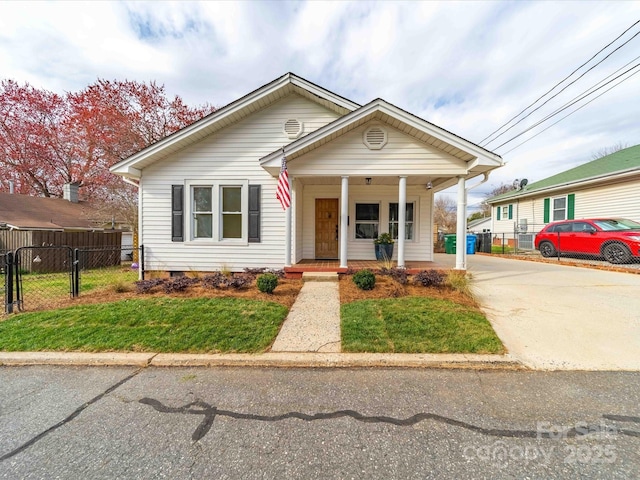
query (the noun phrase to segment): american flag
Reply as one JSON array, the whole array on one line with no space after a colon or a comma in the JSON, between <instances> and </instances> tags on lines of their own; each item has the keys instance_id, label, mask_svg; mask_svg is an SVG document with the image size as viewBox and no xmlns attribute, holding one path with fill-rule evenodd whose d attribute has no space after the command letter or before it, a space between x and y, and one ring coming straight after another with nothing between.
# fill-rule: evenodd
<instances>
[{"instance_id":1,"label":"american flag","mask_svg":"<svg viewBox=\"0 0 640 480\"><path fill-rule=\"evenodd\" d=\"M286 157L283 152L281 168L280 173L278 178L278 182L276 194L276 197L280 202L284 210L290 207L291 193L288 174Z\"/></svg>"}]
</instances>

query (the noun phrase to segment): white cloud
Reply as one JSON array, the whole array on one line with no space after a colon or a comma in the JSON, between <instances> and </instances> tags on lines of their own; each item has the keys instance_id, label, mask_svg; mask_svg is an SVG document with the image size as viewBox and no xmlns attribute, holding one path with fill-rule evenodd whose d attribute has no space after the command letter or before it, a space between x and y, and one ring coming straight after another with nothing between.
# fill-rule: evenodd
<instances>
[{"instance_id":1,"label":"white cloud","mask_svg":"<svg viewBox=\"0 0 640 480\"><path fill-rule=\"evenodd\" d=\"M2 76L60 92L80 89L99 77L158 81L193 105L205 101L221 106L290 71L362 104L379 96L476 143L560 80L640 17L640 2L589 2L587 9L581 2L226 2L0 2L0 60ZM640 74L504 157L508 165L492 174L491 185L526 177L534 181L589 159L593 151L620 142L632 145L640 143L637 120L640 109ZM545 115L634 57L640 44L639 36L549 105L538 112ZM503 153L519 143L518 139L497 151ZM489 144L494 149L501 141Z\"/></svg>"}]
</instances>

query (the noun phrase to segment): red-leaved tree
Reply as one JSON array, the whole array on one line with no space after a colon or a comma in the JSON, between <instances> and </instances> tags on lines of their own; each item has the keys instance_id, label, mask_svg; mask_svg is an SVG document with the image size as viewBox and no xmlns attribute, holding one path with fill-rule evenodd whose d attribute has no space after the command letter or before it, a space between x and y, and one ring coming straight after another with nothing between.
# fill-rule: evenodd
<instances>
[{"instance_id":1,"label":"red-leaved tree","mask_svg":"<svg viewBox=\"0 0 640 480\"><path fill-rule=\"evenodd\" d=\"M63 184L73 182L81 183L81 196L99 205L107 218L115 216L136 226L136 189L110 173L108 167L216 110L208 104L193 108L186 105L180 97L168 98L164 86L149 82L99 80L78 92L69 92L63 95L25 85L20 85L11 79L0 82L0 191L8 191L8 180L14 181L16 193L50 197L62 197Z\"/></svg>"}]
</instances>

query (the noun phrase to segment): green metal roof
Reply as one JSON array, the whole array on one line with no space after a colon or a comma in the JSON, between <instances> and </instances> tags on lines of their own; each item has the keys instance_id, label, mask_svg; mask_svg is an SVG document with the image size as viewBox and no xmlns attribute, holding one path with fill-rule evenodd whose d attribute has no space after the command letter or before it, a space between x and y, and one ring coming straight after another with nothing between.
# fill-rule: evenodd
<instances>
[{"instance_id":1,"label":"green metal roof","mask_svg":"<svg viewBox=\"0 0 640 480\"><path fill-rule=\"evenodd\" d=\"M535 193L537 191L559 186L576 184L586 180L612 175L630 170L640 169L640 145L636 145L616 152L557 174L542 180L529 184L521 190L514 190L488 199L487 203L497 203L501 201Z\"/></svg>"}]
</instances>

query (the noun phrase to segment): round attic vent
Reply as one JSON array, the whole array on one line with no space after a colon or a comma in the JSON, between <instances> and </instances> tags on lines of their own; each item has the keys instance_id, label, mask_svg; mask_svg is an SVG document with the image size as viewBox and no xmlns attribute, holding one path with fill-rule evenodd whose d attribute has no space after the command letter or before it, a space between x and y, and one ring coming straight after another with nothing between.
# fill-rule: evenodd
<instances>
[{"instance_id":1,"label":"round attic vent","mask_svg":"<svg viewBox=\"0 0 640 480\"><path fill-rule=\"evenodd\" d=\"M295 138L299 137L302 132L303 126L302 122L297 119L289 119L284 123L283 130L287 137L291 139L295 139Z\"/></svg>"},{"instance_id":2,"label":"round attic vent","mask_svg":"<svg viewBox=\"0 0 640 480\"><path fill-rule=\"evenodd\" d=\"M364 135L364 143L368 148L373 150L382 149L387 142L387 134L386 130L379 126L372 126L365 130Z\"/></svg>"}]
</instances>

